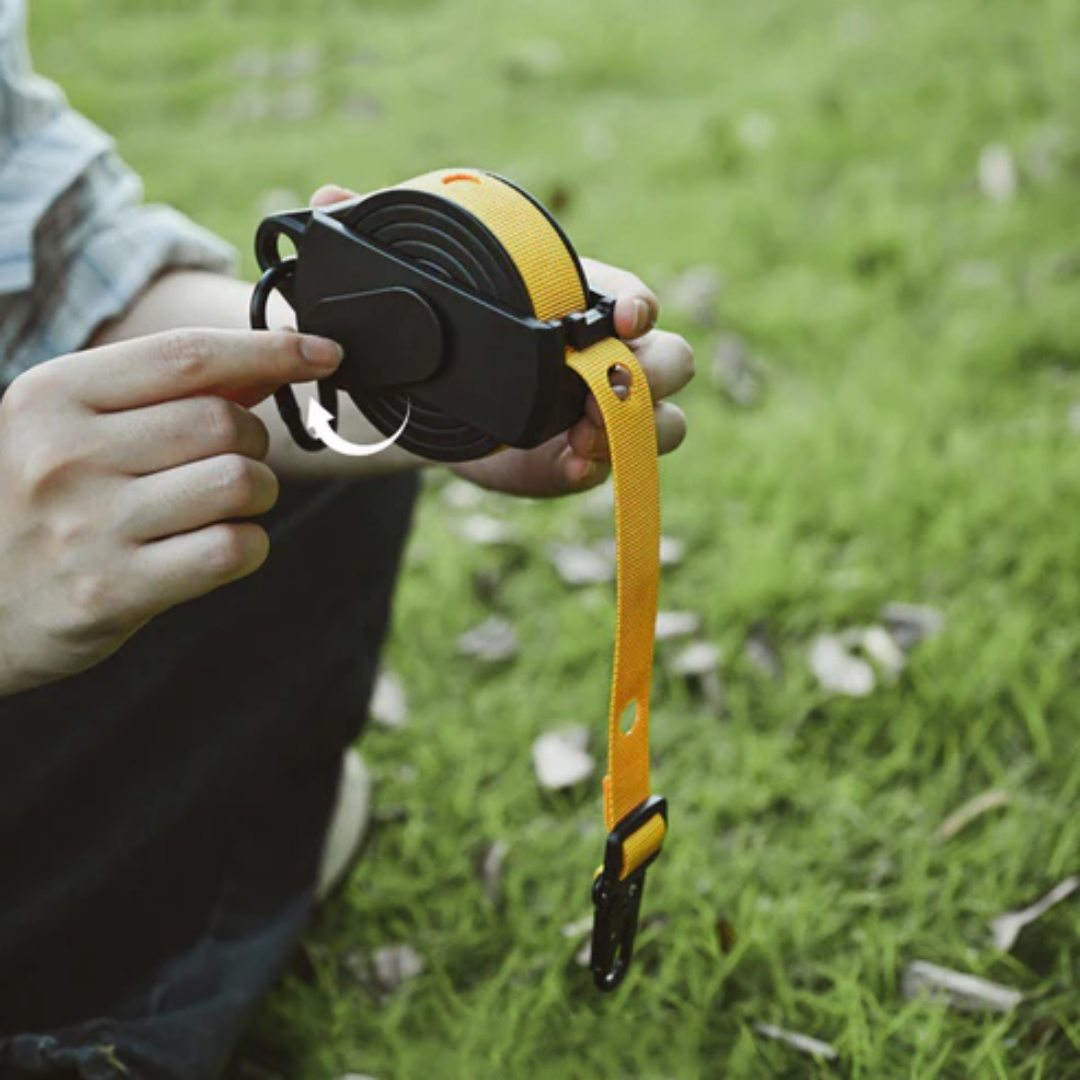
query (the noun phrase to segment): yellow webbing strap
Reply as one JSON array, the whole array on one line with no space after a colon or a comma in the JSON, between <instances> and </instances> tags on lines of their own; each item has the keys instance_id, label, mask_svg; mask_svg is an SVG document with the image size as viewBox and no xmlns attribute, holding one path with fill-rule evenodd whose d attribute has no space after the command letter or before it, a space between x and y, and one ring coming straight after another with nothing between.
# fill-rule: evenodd
<instances>
[{"instance_id":1,"label":"yellow webbing strap","mask_svg":"<svg viewBox=\"0 0 1080 1080\"><path fill-rule=\"evenodd\" d=\"M597 400L608 432L614 488L617 561L617 606L614 663L608 725L609 772L604 780L605 822L609 831L650 796L648 722L655 625L658 599L660 522L657 448L653 405L646 378L629 349L616 339L607 338L581 353L568 352L567 363L582 376ZM625 841L622 878L628 875L660 848L666 828L663 817L655 817ZM609 371L617 365L631 376L629 395L621 400L610 386ZM633 720L628 732L622 726Z\"/></svg>"},{"instance_id":2,"label":"yellow webbing strap","mask_svg":"<svg viewBox=\"0 0 1080 1080\"><path fill-rule=\"evenodd\" d=\"M650 796L648 718L659 579L660 516L657 448L653 405L647 380L631 351L617 338L607 338L580 352L567 349L567 363L582 377L597 400L607 430L613 473L617 559L617 609L613 675L608 724L609 765L603 784L606 827L610 831ZM519 191L489 174L468 170L444 170L406 182L401 188L433 192L467 209L488 227L511 256L530 294L536 317L543 320L559 319L588 305L575 264L566 244L542 211ZM659 851L667 828L664 817L654 815L624 841L621 879L626 877ZM630 378L629 395L623 400L611 388L609 373L615 367L623 368ZM634 722L627 732L621 726L632 718Z\"/></svg>"}]
</instances>

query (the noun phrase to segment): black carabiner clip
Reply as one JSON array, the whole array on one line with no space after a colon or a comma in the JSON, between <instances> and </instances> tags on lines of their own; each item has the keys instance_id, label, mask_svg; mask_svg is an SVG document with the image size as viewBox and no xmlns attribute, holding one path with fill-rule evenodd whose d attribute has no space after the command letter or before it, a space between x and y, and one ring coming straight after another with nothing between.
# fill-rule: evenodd
<instances>
[{"instance_id":1,"label":"black carabiner clip","mask_svg":"<svg viewBox=\"0 0 1080 1080\"><path fill-rule=\"evenodd\" d=\"M632 960L645 881L645 872L660 853L659 849L631 873L622 878L625 841L653 818L661 815L667 822L667 802L662 796L651 796L616 825L606 840L604 863L594 880L592 893L595 910L590 962L596 987L602 991L612 991L623 981Z\"/></svg>"}]
</instances>

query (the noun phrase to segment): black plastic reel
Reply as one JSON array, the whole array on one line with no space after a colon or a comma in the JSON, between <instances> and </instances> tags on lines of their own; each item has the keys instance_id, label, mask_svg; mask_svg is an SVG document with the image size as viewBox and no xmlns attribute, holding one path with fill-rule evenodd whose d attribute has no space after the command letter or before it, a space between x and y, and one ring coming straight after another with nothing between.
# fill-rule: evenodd
<instances>
[{"instance_id":1,"label":"black plastic reel","mask_svg":"<svg viewBox=\"0 0 1080 1080\"><path fill-rule=\"evenodd\" d=\"M366 417L386 436L399 430L409 409L408 423L398 441L403 448L431 460L460 461L483 457L506 445L531 447L568 428L584 412L585 383L564 362L566 344L581 348L614 332L612 300L588 291L580 264L562 230L534 198L571 256L591 309L549 323L535 319L526 285L506 250L482 221L456 203L424 191L391 189L343 205L333 212L299 211L271 216L260 226L255 249L265 273L252 300L252 325L265 325L266 294L276 287L295 309L299 330L325 334L342 343L347 357L333 379L320 386L320 399L331 412L335 390L345 389ZM310 450L323 447L305 431L291 390L285 387L276 398L296 441ZM296 259L282 259L278 244L283 234L296 246Z\"/></svg>"}]
</instances>

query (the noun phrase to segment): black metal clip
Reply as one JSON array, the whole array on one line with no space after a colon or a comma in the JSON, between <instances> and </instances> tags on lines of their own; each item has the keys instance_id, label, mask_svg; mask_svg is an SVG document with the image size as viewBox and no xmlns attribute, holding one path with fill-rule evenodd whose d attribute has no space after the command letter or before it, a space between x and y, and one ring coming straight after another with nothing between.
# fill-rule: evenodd
<instances>
[{"instance_id":1,"label":"black metal clip","mask_svg":"<svg viewBox=\"0 0 1080 1080\"><path fill-rule=\"evenodd\" d=\"M603 991L613 991L623 980L631 963L645 881L645 872L660 853L659 849L631 873L622 879L625 842L654 817L661 816L667 822L668 811L666 798L653 795L617 824L607 838L603 865L594 881L592 894L595 907L590 963L597 988Z\"/></svg>"}]
</instances>

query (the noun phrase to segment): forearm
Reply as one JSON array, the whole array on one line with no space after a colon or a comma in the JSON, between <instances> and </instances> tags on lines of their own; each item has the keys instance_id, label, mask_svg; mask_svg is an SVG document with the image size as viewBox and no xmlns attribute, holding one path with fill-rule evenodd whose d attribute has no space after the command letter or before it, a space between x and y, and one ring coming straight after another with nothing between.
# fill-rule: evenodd
<instances>
[{"instance_id":1,"label":"forearm","mask_svg":"<svg viewBox=\"0 0 1080 1080\"><path fill-rule=\"evenodd\" d=\"M251 286L244 282L213 273L194 271L172 271L153 282L122 317L100 329L90 344L97 345L139 337L170 329L186 327L247 328ZM316 477L368 477L420 467L428 462L397 447L369 457L350 457L327 451L312 453L300 449L289 435L271 396L253 409L270 431L270 449L267 461L277 472L287 476ZM344 394L339 396L339 433L350 442L371 443L383 438ZM276 294L272 297L268 323L274 328L293 324L292 311ZM303 410L308 398L315 395L315 383L295 387Z\"/></svg>"}]
</instances>

